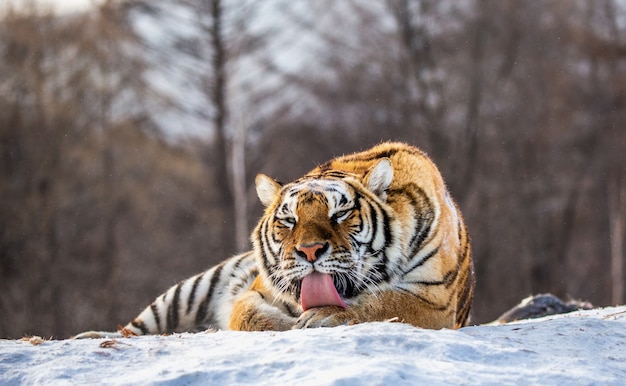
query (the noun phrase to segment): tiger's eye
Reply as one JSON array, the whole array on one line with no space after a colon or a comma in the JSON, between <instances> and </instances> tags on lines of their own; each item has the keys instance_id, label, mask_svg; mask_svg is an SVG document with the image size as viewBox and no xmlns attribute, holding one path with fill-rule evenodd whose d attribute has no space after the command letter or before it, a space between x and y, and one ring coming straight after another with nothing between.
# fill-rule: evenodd
<instances>
[{"instance_id":1,"label":"tiger's eye","mask_svg":"<svg viewBox=\"0 0 626 386\"><path fill-rule=\"evenodd\" d=\"M296 223L296 219L292 217L286 217L284 218L277 218L277 219L281 224L290 228L292 228Z\"/></svg>"},{"instance_id":2,"label":"tiger's eye","mask_svg":"<svg viewBox=\"0 0 626 386\"><path fill-rule=\"evenodd\" d=\"M351 214L352 210L343 210L337 212L332 215L331 220L338 223L344 220Z\"/></svg>"}]
</instances>

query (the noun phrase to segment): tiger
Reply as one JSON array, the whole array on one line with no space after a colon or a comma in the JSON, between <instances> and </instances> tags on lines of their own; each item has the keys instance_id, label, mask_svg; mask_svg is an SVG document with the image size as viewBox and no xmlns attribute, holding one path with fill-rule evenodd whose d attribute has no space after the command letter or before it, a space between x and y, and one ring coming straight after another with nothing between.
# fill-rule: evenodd
<instances>
[{"instance_id":1,"label":"tiger","mask_svg":"<svg viewBox=\"0 0 626 386\"><path fill-rule=\"evenodd\" d=\"M264 174L258 174L255 180L257 195L265 209L251 235L252 250L230 258L204 272L180 282L158 297L135 318L121 329L126 334L138 335L201 331L209 329L251 331L283 331L293 329L328 327L368 322L395 320L428 329L458 329L468 323L475 285L475 276L468 231L458 207L453 200L438 169L424 151L405 143L385 142L367 150L331 159L291 182L284 184ZM92 331L78 337L98 337L104 334Z\"/></svg>"}]
</instances>

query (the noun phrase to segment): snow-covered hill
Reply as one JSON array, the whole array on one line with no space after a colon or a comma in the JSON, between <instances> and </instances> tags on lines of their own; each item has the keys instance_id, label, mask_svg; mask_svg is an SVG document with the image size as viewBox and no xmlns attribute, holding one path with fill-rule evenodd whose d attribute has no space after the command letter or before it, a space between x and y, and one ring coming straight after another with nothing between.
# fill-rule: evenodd
<instances>
[{"instance_id":1,"label":"snow-covered hill","mask_svg":"<svg viewBox=\"0 0 626 386\"><path fill-rule=\"evenodd\" d=\"M345 385L378 384L400 385L511 384L588 384L611 385L626 384L626 305L580 312L498 326L477 326L455 330L423 330L399 323L370 323L344 327L276 332L251 333L227 331L211 333L181 334L113 339L47 341L39 344L35 338L30 341L0 340L0 385L42 384L151 384L172 385L243 384L266 385L293 384L307 385L324 384Z\"/></svg>"}]
</instances>

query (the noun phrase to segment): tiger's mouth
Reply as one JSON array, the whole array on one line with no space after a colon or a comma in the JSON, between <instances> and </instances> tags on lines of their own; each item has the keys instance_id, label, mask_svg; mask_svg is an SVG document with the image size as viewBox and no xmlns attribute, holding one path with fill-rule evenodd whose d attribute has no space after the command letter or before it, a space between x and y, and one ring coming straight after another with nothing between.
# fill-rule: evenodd
<instances>
[{"instance_id":1,"label":"tiger's mouth","mask_svg":"<svg viewBox=\"0 0 626 386\"><path fill-rule=\"evenodd\" d=\"M297 294L301 305L304 310L316 307L331 306L347 307L345 300L353 296L354 292L354 286L349 280L341 280L338 274L332 274L316 272L312 272L304 277L297 285Z\"/></svg>"}]
</instances>

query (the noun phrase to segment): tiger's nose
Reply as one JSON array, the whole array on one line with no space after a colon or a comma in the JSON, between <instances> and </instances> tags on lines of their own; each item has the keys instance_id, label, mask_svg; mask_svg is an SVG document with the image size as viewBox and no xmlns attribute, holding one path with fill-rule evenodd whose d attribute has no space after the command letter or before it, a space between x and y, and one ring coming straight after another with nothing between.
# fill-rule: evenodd
<instances>
[{"instance_id":1,"label":"tiger's nose","mask_svg":"<svg viewBox=\"0 0 626 386\"><path fill-rule=\"evenodd\" d=\"M324 243L317 243L302 245L296 247L296 253L301 257L306 259L310 262L314 262L316 260L320 257L328 250L329 246L328 242Z\"/></svg>"}]
</instances>

